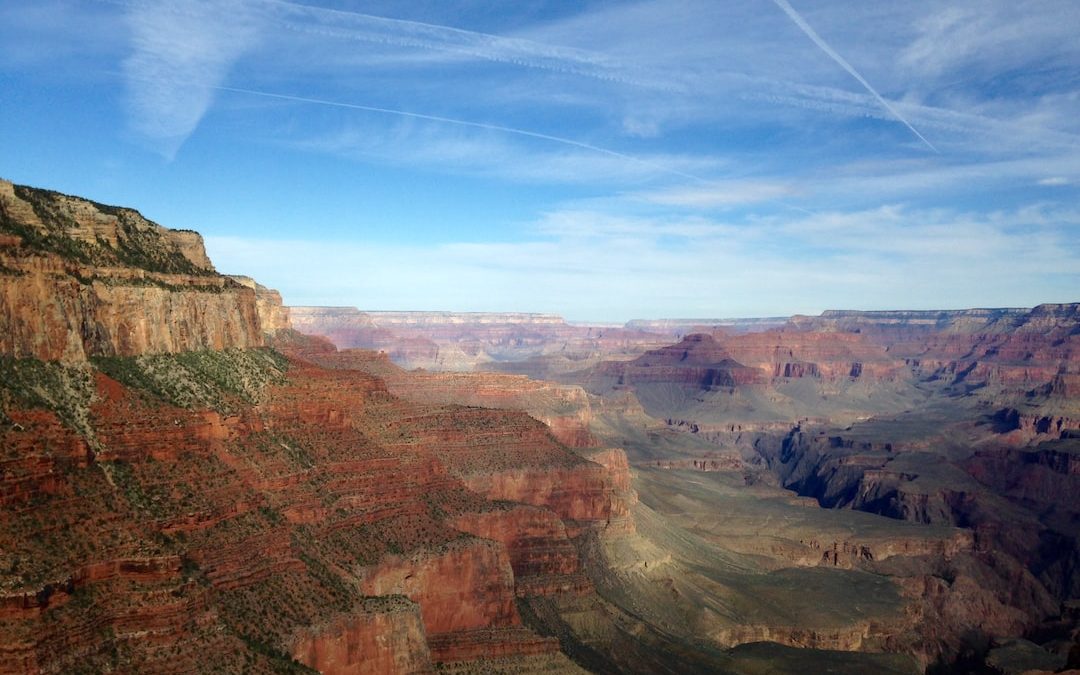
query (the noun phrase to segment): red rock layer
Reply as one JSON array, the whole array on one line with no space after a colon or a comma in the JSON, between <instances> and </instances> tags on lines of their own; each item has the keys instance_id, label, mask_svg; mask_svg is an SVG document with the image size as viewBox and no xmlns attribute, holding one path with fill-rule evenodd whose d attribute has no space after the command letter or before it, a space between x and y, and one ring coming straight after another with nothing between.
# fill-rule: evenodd
<instances>
[{"instance_id":1,"label":"red rock layer","mask_svg":"<svg viewBox=\"0 0 1080 675\"><path fill-rule=\"evenodd\" d=\"M291 652L294 658L326 675L365 675L371 673L399 673L403 675L429 672L433 670L425 633L417 605L408 601L383 603L367 602L364 609L336 619L328 625L315 630L304 630L296 640Z\"/></svg>"},{"instance_id":2,"label":"red rock layer","mask_svg":"<svg viewBox=\"0 0 1080 675\"><path fill-rule=\"evenodd\" d=\"M502 509L460 514L451 521L455 528L473 535L502 543L508 551L515 579L515 590L518 595L546 595L570 591L580 592L592 586L583 574L577 550L568 538L565 525L555 514L547 509L519 505Z\"/></svg>"},{"instance_id":3,"label":"red rock layer","mask_svg":"<svg viewBox=\"0 0 1080 675\"><path fill-rule=\"evenodd\" d=\"M884 347L892 357L906 360L923 376L935 375L971 385L1025 390L1042 385L1060 391L1080 370L1080 334L1075 330L1080 323L1080 304L1041 305L1031 310L965 310L953 312L828 312L819 317L797 317L791 323L802 331L827 335L859 335L871 343Z\"/></svg>"},{"instance_id":4,"label":"red rock layer","mask_svg":"<svg viewBox=\"0 0 1080 675\"><path fill-rule=\"evenodd\" d=\"M433 634L521 624L514 605L514 577L505 548L483 539L462 539L449 542L432 552L423 551L407 558L389 557L373 568L365 571L361 580L361 588L367 595L403 595L419 603L426 632Z\"/></svg>"},{"instance_id":5,"label":"red rock layer","mask_svg":"<svg viewBox=\"0 0 1080 675\"><path fill-rule=\"evenodd\" d=\"M695 334L686 337L680 343L649 351L635 360L624 362L606 362L600 370L601 374L618 377L621 384L667 383L678 384L700 388L729 387L763 383L765 379L763 372L737 362L721 343L712 336L704 334Z\"/></svg>"},{"instance_id":6,"label":"red rock layer","mask_svg":"<svg viewBox=\"0 0 1080 675\"><path fill-rule=\"evenodd\" d=\"M635 329L570 325L559 316L511 313L360 312L354 308L290 307L294 328L302 332L328 337L339 348L358 348L385 351L393 361L404 367L443 370L471 370L485 363L508 360L519 361L530 357L549 353L580 360L601 355L636 355L648 348L662 345L670 339L665 335Z\"/></svg>"},{"instance_id":7,"label":"red rock layer","mask_svg":"<svg viewBox=\"0 0 1080 675\"><path fill-rule=\"evenodd\" d=\"M421 672L437 661L550 652L559 646L521 627L514 596L588 589L569 536L624 514L625 462L611 452L596 455L616 471L570 453L537 421L519 412L408 403L393 396L379 378L352 370L327 370L296 360L284 385L271 386L259 407L239 406L233 414L174 408L98 373L90 417L96 452L50 413L15 410L2 432L0 542L0 619L0 671L34 672L66 669L78 658L105 668L135 662L141 671L234 670L247 659L267 664L283 653L330 672ZM416 605L384 607L362 596L403 596ZM516 500L533 506L491 506L484 497Z\"/></svg>"},{"instance_id":8,"label":"red rock layer","mask_svg":"<svg viewBox=\"0 0 1080 675\"><path fill-rule=\"evenodd\" d=\"M365 350L350 349L337 352L332 351L306 354L305 358L328 368L360 370L383 378L392 394L417 403L444 405L453 404L491 408L522 410L545 424L559 441L570 447L580 448L595 447L599 442L588 429L592 416L588 395L582 388L534 380L524 376L498 373L467 373L406 371L393 364L387 354Z\"/></svg>"},{"instance_id":9,"label":"red rock layer","mask_svg":"<svg viewBox=\"0 0 1080 675\"><path fill-rule=\"evenodd\" d=\"M17 247L0 247L0 263L21 273L0 285L0 353L46 360L82 360L91 355L134 355L153 352L174 352L206 348L217 349L261 346L263 342L253 292L222 277L193 277L135 272L125 268L111 269L74 266L55 257L25 257Z\"/></svg>"}]
</instances>

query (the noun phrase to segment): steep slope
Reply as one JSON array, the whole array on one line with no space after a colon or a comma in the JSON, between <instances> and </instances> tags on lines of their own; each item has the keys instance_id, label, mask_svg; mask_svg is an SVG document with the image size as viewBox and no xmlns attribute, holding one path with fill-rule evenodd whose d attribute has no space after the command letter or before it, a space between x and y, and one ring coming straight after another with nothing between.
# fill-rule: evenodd
<instances>
[{"instance_id":1,"label":"steep slope","mask_svg":"<svg viewBox=\"0 0 1080 675\"><path fill-rule=\"evenodd\" d=\"M904 595L916 600L923 627L918 649L931 661L937 651L947 660L967 651L975 661L987 656L990 640L1033 635L1063 655L1079 628L1069 608L1077 597L1078 530L1072 462L1080 401L1074 390L1080 334L1080 304L1017 309L946 312L828 312L819 317L795 317L785 329L742 335L722 333L694 336L631 361L603 364L582 377L582 383L604 400L593 431L607 442L627 447L632 462L654 473L650 484L663 487L643 494L650 506L686 523L687 498L702 481L680 476L671 469L714 473L750 487L777 483L827 508L863 511L927 527L956 526L969 532L970 548L948 554L935 565L896 561L881 565L877 544L865 544L878 572L899 576ZM821 551L806 550L802 538L797 542L777 542L763 553L803 560L819 554L835 564L859 564L863 544L835 543ZM726 550L761 551L761 539L731 540L742 530L692 519L692 528L706 536L723 531ZM700 376L702 367L736 369L736 364L758 372L740 382ZM885 536L886 548L899 546L900 530ZM729 497L718 492L705 501L713 509ZM742 514L763 506L750 499Z\"/></svg>"},{"instance_id":2,"label":"steep slope","mask_svg":"<svg viewBox=\"0 0 1080 675\"><path fill-rule=\"evenodd\" d=\"M278 295L245 278L222 278L208 263L195 233L171 233L129 211L8 183L3 204L4 250L5 337L0 350L0 672L308 672L428 672L435 666L529 672L576 671L556 642L522 625L516 597L586 589L574 539L608 526L625 511L625 476L568 449L525 413L407 402L392 395L380 378L352 369L327 370L302 359L327 348L291 333ZM295 353L291 358L260 346L266 338Z\"/></svg>"},{"instance_id":3,"label":"steep slope","mask_svg":"<svg viewBox=\"0 0 1080 675\"><path fill-rule=\"evenodd\" d=\"M253 290L215 272L206 256L198 233L168 230L149 221L134 210L107 206L74 197L0 181L0 353L49 360L80 361L91 355L130 355L149 352L174 352L203 348L258 347L264 343Z\"/></svg>"}]
</instances>

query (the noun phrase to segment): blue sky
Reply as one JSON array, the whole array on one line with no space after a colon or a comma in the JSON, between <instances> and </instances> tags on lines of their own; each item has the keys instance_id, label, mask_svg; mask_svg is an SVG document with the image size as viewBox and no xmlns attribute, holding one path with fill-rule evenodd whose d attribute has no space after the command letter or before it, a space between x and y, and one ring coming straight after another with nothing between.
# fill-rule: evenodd
<instances>
[{"instance_id":1,"label":"blue sky","mask_svg":"<svg viewBox=\"0 0 1080 675\"><path fill-rule=\"evenodd\" d=\"M576 320L784 315L833 308L882 309L1017 306L1080 300L1080 5L1072 0L877 3L803 0L602 2L286 2L279 0L74 1L0 2L0 177L136 208L165 226L200 230L218 270L251 275L282 292L288 304L354 305L364 309L555 312Z\"/></svg>"}]
</instances>

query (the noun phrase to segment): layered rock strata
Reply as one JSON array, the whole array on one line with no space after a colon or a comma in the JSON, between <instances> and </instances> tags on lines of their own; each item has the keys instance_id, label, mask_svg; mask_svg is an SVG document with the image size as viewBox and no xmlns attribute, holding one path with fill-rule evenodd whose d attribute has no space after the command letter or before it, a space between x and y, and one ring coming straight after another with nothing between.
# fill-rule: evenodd
<instances>
[{"instance_id":1,"label":"layered rock strata","mask_svg":"<svg viewBox=\"0 0 1080 675\"><path fill-rule=\"evenodd\" d=\"M214 272L197 233L171 231L143 218L134 210L101 205L82 199L0 181L0 348L0 354L49 360L80 361L91 355L131 355L149 352L174 352L204 348L257 347L263 344L254 291Z\"/></svg>"}]
</instances>

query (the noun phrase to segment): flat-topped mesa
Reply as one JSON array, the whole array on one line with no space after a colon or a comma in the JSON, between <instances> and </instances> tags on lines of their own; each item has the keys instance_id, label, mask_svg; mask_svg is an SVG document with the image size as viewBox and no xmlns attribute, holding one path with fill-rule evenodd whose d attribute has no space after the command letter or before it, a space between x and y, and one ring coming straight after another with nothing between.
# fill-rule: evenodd
<instances>
[{"instance_id":1,"label":"flat-topped mesa","mask_svg":"<svg viewBox=\"0 0 1080 675\"><path fill-rule=\"evenodd\" d=\"M480 324L566 325L565 321L561 316L552 314L509 312L457 312L397 311L370 311L366 313L376 325L384 327L405 326Z\"/></svg>"},{"instance_id":2,"label":"flat-topped mesa","mask_svg":"<svg viewBox=\"0 0 1080 675\"><path fill-rule=\"evenodd\" d=\"M360 348L386 352L394 363L407 369L451 371L514 369L503 367L533 360L544 372L550 364L556 369L579 370L608 356L628 358L671 341L667 335L613 326L570 324L557 315L521 313L447 312L362 312L354 308L336 307L292 307L292 326L299 332L326 337L340 349Z\"/></svg>"},{"instance_id":3,"label":"flat-topped mesa","mask_svg":"<svg viewBox=\"0 0 1080 675\"><path fill-rule=\"evenodd\" d=\"M818 316L794 315L789 320L790 326L803 330L829 330L848 331L871 328L890 328L903 327L924 330L956 332L973 332L981 330L994 323L1011 320L1023 316L1032 310L1026 308L974 308L955 310L889 310L871 311L849 310L825 310Z\"/></svg>"},{"instance_id":4,"label":"flat-topped mesa","mask_svg":"<svg viewBox=\"0 0 1080 675\"><path fill-rule=\"evenodd\" d=\"M717 336L704 334L689 335L675 345L647 352L634 361L606 364L607 368L622 378L623 383L646 382L667 382L689 384L702 387L740 387L746 384L761 384L772 378L890 378L903 368L904 363L887 356L884 349L867 341L859 335L789 332L782 330L767 330L767 332Z\"/></svg>"},{"instance_id":5,"label":"flat-topped mesa","mask_svg":"<svg viewBox=\"0 0 1080 675\"><path fill-rule=\"evenodd\" d=\"M75 362L94 355L134 355L210 348L255 347L264 345L254 290L217 273L206 256L201 237L195 232L169 230L148 220L132 209L108 206L55 192L0 182L0 354Z\"/></svg>"},{"instance_id":6,"label":"flat-topped mesa","mask_svg":"<svg viewBox=\"0 0 1080 675\"><path fill-rule=\"evenodd\" d=\"M625 328L631 330L639 330L669 334L682 335L699 332L705 332L716 329L729 329L735 332L751 332L762 331L783 326L789 321L788 317L748 317L744 318L729 318L697 319L693 318L679 319L636 319L626 322Z\"/></svg>"},{"instance_id":7,"label":"flat-topped mesa","mask_svg":"<svg viewBox=\"0 0 1080 675\"><path fill-rule=\"evenodd\" d=\"M980 395L994 397L1005 393L1012 395L1033 392L1055 397L1067 384L1069 375L1080 372L1080 303L1039 305L1033 309L1001 308L937 311L826 311L820 317L793 316L786 330L794 334L858 338L883 349L892 359L902 359L920 375L971 389L984 388Z\"/></svg>"},{"instance_id":8,"label":"flat-topped mesa","mask_svg":"<svg viewBox=\"0 0 1080 675\"><path fill-rule=\"evenodd\" d=\"M1063 329L1072 335L1080 324L1080 303L1040 304L1024 315L1016 317L1012 323L1017 332L1049 332Z\"/></svg>"},{"instance_id":9,"label":"flat-topped mesa","mask_svg":"<svg viewBox=\"0 0 1080 675\"><path fill-rule=\"evenodd\" d=\"M604 365L620 378L624 384L655 382L667 382L708 388L713 387L731 387L765 382L765 373L756 368L748 367L736 361L726 349L713 336L706 334L694 334L686 337L677 344L649 351L637 359L627 362L610 362Z\"/></svg>"},{"instance_id":10,"label":"flat-topped mesa","mask_svg":"<svg viewBox=\"0 0 1080 675\"><path fill-rule=\"evenodd\" d=\"M338 306L288 306L288 310L295 329L301 332L310 333L307 329L322 322L333 321L343 324L359 327L374 327L374 323L368 313L360 312L356 307Z\"/></svg>"}]
</instances>

